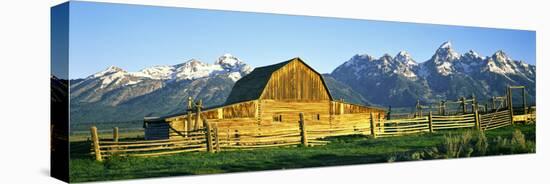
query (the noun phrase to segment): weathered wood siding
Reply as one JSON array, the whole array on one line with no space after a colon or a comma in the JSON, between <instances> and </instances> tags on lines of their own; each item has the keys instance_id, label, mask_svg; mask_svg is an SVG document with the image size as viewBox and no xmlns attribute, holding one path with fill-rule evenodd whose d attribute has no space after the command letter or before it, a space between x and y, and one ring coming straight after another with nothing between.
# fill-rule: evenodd
<instances>
[{"instance_id":1,"label":"weathered wood siding","mask_svg":"<svg viewBox=\"0 0 550 184\"><path fill-rule=\"evenodd\" d=\"M252 101L244 102L206 110L201 113L201 120L197 128L203 128L202 119L205 118L211 123L218 124L223 127L251 126L251 124L257 124L257 119L255 118L257 115L257 109L258 105L256 100ZM181 137L175 131L187 131L187 126L192 125L194 126L196 115L194 112L191 116L191 123L187 123L187 115L181 115L168 118L166 120L170 125L173 129L168 130L170 135L176 137Z\"/></svg>"},{"instance_id":2,"label":"weathered wood siding","mask_svg":"<svg viewBox=\"0 0 550 184\"><path fill-rule=\"evenodd\" d=\"M289 63L272 74L272 75L262 94L261 99L285 100L296 101L325 101L330 100L329 92L326 88L320 75L298 60L296 60Z\"/></svg>"},{"instance_id":3,"label":"weathered wood siding","mask_svg":"<svg viewBox=\"0 0 550 184\"><path fill-rule=\"evenodd\" d=\"M330 101L327 100L315 102L291 102L287 101L267 100L261 100L260 103L261 114L260 115L260 125L265 126L277 125L280 126L298 126L299 114L301 111L304 115L304 120L313 124L318 123L328 123L330 120L329 107L330 109Z\"/></svg>"},{"instance_id":4,"label":"weathered wood siding","mask_svg":"<svg viewBox=\"0 0 550 184\"><path fill-rule=\"evenodd\" d=\"M235 104L214 109L207 110L203 112L203 118L205 118L211 123L219 128L219 132L225 136L234 137L240 134L255 134L259 135L280 130L298 128L299 112L303 113L305 121L308 127L315 129L345 127L356 125L369 123L371 112L376 119L385 118L385 111L380 109L351 104L340 102L326 100L320 101L286 101L266 99L268 100L257 100ZM188 121L185 115L177 117L169 118L171 126L178 131L184 131L185 127L184 122ZM171 129L170 132L171 137L176 139L181 136L176 133ZM195 113L191 117L193 124L195 120ZM202 121L198 127L202 128Z\"/></svg>"},{"instance_id":5,"label":"weathered wood siding","mask_svg":"<svg viewBox=\"0 0 550 184\"><path fill-rule=\"evenodd\" d=\"M332 101L331 104L330 109L330 113L333 115L347 114L370 113L380 113L384 115L385 117L385 111L381 109L377 108L369 107L353 104L342 102L336 101Z\"/></svg>"},{"instance_id":6,"label":"weathered wood siding","mask_svg":"<svg viewBox=\"0 0 550 184\"><path fill-rule=\"evenodd\" d=\"M225 118L223 119L240 118L246 118L255 117L257 112L257 100L239 103L238 103L211 109L201 111L202 116L208 119L218 119ZM182 118L186 118L188 116L185 114L177 116L172 117L165 119L169 122L175 121ZM195 112L192 115L192 119L194 119Z\"/></svg>"},{"instance_id":7,"label":"weathered wood siding","mask_svg":"<svg viewBox=\"0 0 550 184\"><path fill-rule=\"evenodd\" d=\"M232 105L223 107L223 118L246 118L255 117L256 109L256 101L248 101L250 102L245 102Z\"/></svg>"}]
</instances>

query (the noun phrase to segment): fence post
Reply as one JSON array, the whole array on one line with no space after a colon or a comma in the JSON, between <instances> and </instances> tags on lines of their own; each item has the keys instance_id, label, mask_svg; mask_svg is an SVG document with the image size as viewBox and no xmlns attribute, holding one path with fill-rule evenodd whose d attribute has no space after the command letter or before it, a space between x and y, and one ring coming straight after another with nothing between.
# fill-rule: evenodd
<instances>
[{"instance_id":1,"label":"fence post","mask_svg":"<svg viewBox=\"0 0 550 184\"><path fill-rule=\"evenodd\" d=\"M94 126L93 126L89 129L91 130L91 134L93 142L93 146L95 154L96 160L98 161L102 161L102 157L101 155L99 143L99 139L97 131L97 128Z\"/></svg>"},{"instance_id":2,"label":"fence post","mask_svg":"<svg viewBox=\"0 0 550 184\"><path fill-rule=\"evenodd\" d=\"M480 122L479 113L477 109L474 111L475 127L477 130L480 130Z\"/></svg>"},{"instance_id":3,"label":"fence post","mask_svg":"<svg viewBox=\"0 0 550 184\"><path fill-rule=\"evenodd\" d=\"M461 97L460 99L461 103L462 111L463 114L466 114L466 106L465 97Z\"/></svg>"},{"instance_id":4,"label":"fence post","mask_svg":"<svg viewBox=\"0 0 550 184\"><path fill-rule=\"evenodd\" d=\"M475 110L476 112L478 108L477 106L477 102L476 98L474 94L472 94L472 114Z\"/></svg>"},{"instance_id":5,"label":"fence post","mask_svg":"<svg viewBox=\"0 0 550 184\"><path fill-rule=\"evenodd\" d=\"M376 138L376 130L375 132L376 127L374 121L374 117L372 111L370 114L370 127L371 135L374 137L372 138Z\"/></svg>"},{"instance_id":6,"label":"fence post","mask_svg":"<svg viewBox=\"0 0 550 184\"><path fill-rule=\"evenodd\" d=\"M301 134L301 143L302 145L307 147L308 146L307 133L305 124L303 116L303 113L300 112L299 115L299 127L301 132L300 136Z\"/></svg>"},{"instance_id":7,"label":"fence post","mask_svg":"<svg viewBox=\"0 0 550 184\"><path fill-rule=\"evenodd\" d=\"M391 113L392 109L390 105L389 108L386 119L389 120L391 120Z\"/></svg>"},{"instance_id":8,"label":"fence post","mask_svg":"<svg viewBox=\"0 0 550 184\"><path fill-rule=\"evenodd\" d=\"M195 130L199 129L199 124L200 118L201 114L200 116L202 105L202 100L203 99L199 100L195 107L196 107L195 123L194 128ZM204 124L206 124L205 122Z\"/></svg>"},{"instance_id":9,"label":"fence post","mask_svg":"<svg viewBox=\"0 0 550 184\"><path fill-rule=\"evenodd\" d=\"M513 109L513 103L512 99L513 101L512 94L512 88L509 86L508 85L507 91L508 105L510 120L511 124L514 124L513 117L514 114Z\"/></svg>"},{"instance_id":10,"label":"fence post","mask_svg":"<svg viewBox=\"0 0 550 184\"><path fill-rule=\"evenodd\" d=\"M192 108L193 102L192 97L188 97L187 112L187 120L186 124L187 122L186 129L187 127L187 132L190 132L194 126L191 125L193 125L192 120L192 110L193 106Z\"/></svg>"},{"instance_id":11,"label":"fence post","mask_svg":"<svg viewBox=\"0 0 550 184\"><path fill-rule=\"evenodd\" d=\"M491 102L492 104L490 105L494 105L493 106L491 110L494 111L495 111L496 107L497 109L497 104L496 100L494 96L491 97Z\"/></svg>"},{"instance_id":12,"label":"fence post","mask_svg":"<svg viewBox=\"0 0 550 184\"><path fill-rule=\"evenodd\" d=\"M526 114L528 113L526 98L526 91L525 87L522 87L522 93L523 109L523 113Z\"/></svg>"},{"instance_id":13,"label":"fence post","mask_svg":"<svg viewBox=\"0 0 550 184\"><path fill-rule=\"evenodd\" d=\"M416 108L417 110L417 117L422 117L422 113L423 115L422 110L422 106L420 104L420 100L417 100Z\"/></svg>"},{"instance_id":14,"label":"fence post","mask_svg":"<svg viewBox=\"0 0 550 184\"><path fill-rule=\"evenodd\" d=\"M113 130L113 140L114 142L118 142L119 138L119 129L118 127L114 127Z\"/></svg>"},{"instance_id":15,"label":"fence post","mask_svg":"<svg viewBox=\"0 0 550 184\"><path fill-rule=\"evenodd\" d=\"M428 118L429 132L432 133L433 131L432 116L432 111L430 111L429 114Z\"/></svg>"},{"instance_id":16,"label":"fence post","mask_svg":"<svg viewBox=\"0 0 550 184\"><path fill-rule=\"evenodd\" d=\"M443 113L443 101L442 99L440 103L439 101L439 114L440 116L444 116Z\"/></svg>"},{"instance_id":17,"label":"fence post","mask_svg":"<svg viewBox=\"0 0 550 184\"><path fill-rule=\"evenodd\" d=\"M211 128L210 124L208 123L206 119L204 119L203 122L204 126L205 124L206 130L206 140L207 152L212 153L213 151L212 137Z\"/></svg>"},{"instance_id":18,"label":"fence post","mask_svg":"<svg viewBox=\"0 0 550 184\"><path fill-rule=\"evenodd\" d=\"M214 130L215 144L215 148L216 152L220 152L220 144L219 140L218 127L216 123L216 127L215 125Z\"/></svg>"},{"instance_id":19,"label":"fence post","mask_svg":"<svg viewBox=\"0 0 550 184\"><path fill-rule=\"evenodd\" d=\"M378 113L378 119L380 132L384 132L384 122L383 124L382 119L380 113Z\"/></svg>"}]
</instances>

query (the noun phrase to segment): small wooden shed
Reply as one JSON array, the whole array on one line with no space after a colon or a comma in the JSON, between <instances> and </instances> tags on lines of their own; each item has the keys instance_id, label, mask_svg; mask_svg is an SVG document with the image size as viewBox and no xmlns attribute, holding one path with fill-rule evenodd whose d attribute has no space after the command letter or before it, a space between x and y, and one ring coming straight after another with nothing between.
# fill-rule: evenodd
<instances>
[{"instance_id":1,"label":"small wooden shed","mask_svg":"<svg viewBox=\"0 0 550 184\"><path fill-rule=\"evenodd\" d=\"M249 74L237 81L224 105L203 110L199 119L204 118L218 127L219 131L230 133L231 132L266 132L298 126L299 114L303 112L305 121L310 128L332 128L343 124L347 125L368 122L372 113L378 118L384 118L385 114L384 109L348 103L333 99L323 79L322 75L309 66L301 58L294 58L287 61L272 65L256 68ZM195 125L195 113L190 114L183 113L147 121L146 122L163 122L170 129L168 137L173 140L181 136L176 131L187 131L202 127L202 124ZM146 126L146 138L153 139L153 135L148 137ZM156 138L164 137L154 136Z\"/></svg>"}]
</instances>

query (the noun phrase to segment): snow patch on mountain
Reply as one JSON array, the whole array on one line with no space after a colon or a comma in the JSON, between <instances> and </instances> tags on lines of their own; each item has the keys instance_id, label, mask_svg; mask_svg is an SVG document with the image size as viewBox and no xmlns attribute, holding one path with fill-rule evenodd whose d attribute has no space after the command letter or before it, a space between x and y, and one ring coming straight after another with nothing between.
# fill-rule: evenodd
<instances>
[{"instance_id":1,"label":"snow patch on mountain","mask_svg":"<svg viewBox=\"0 0 550 184\"><path fill-rule=\"evenodd\" d=\"M155 66L148 68L143 69L137 72L130 73L133 75L133 76L151 78L152 79L163 80L170 79L175 70L174 66L164 65L160 65L162 66Z\"/></svg>"},{"instance_id":2,"label":"snow patch on mountain","mask_svg":"<svg viewBox=\"0 0 550 184\"><path fill-rule=\"evenodd\" d=\"M231 72L228 76L229 78L235 82L241 78L242 78L242 77L241 73L237 72Z\"/></svg>"},{"instance_id":3,"label":"snow patch on mountain","mask_svg":"<svg viewBox=\"0 0 550 184\"><path fill-rule=\"evenodd\" d=\"M205 63L195 59L191 59L181 64L173 65L162 65L145 68L136 72L127 72L120 68L115 66L110 66L105 70L91 75L81 82L88 80L100 80L101 84L100 88L106 88L110 86L125 86L138 84L146 80L176 81L183 80L193 80L201 78L210 77L222 74L227 74L230 79L234 81L238 80L243 76L251 72L253 68L236 57L230 54L225 54L220 57L212 64Z\"/></svg>"},{"instance_id":4,"label":"snow patch on mountain","mask_svg":"<svg viewBox=\"0 0 550 184\"><path fill-rule=\"evenodd\" d=\"M112 73L124 72L124 73L126 72L122 69L118 67L114 66L111 66L106 69L100 72L94 74L88 77L89 78L96 78L101 77L107 75L114 74Z\"/></svg>"},{"instance_id":5,"label":"snow patch on mountain","mask_svg":"<svg viewBox=\"0 0 550 184\"><path fill-rule=\"evenodd\" d=\"M334 70L333 72L338 72L342 70L348 71L354 75L358 79L364 76L368 76L373 77L385 75L399 75L407 78L411 80L416 80L417 76L414 70L416 70L418 63L405 51L401 51L394 57L390 56L389 54L385 54L381 57L377 59L369 55L365 54L360 54L355 55L343 64Z\"/></svg>"},{"instance_id":6,"label":"snow patch on mountain","mask_svg":"<svg viewBox=\"0 0 550 184\"><path fill-rule=\"evenodd\" d=\"M412 58L410 54L406 51L400 51L394 58L395 60L408 66L415 66L419 64L413 59Z\"/></svg>"},{"instance_id":7,"label":"snow patch on mountain","mask_svg":"<svg viewBox=\"0 0 550 184\"><path fill-rule=\"evenodd\" d=\"M444 76L447 76L453 73L453 68L451 63L449 62L443 62L437 66L437 72Z\"/></svg>"},{"instance_id":8,"label":"snow patch on mountain","mask_svg":"<svg viewBox=\"0 0 550 184\"><path fill-rule=\"evenodd\" d=\"M179 65L176 65L176 68L170 79L182 80L192 80L200 78L209 77L209 76L218 74L223 73L224 69L221 65L215 64L210 64L204 63L198 60L193 59Z\"/></svg>"}]
</instances>

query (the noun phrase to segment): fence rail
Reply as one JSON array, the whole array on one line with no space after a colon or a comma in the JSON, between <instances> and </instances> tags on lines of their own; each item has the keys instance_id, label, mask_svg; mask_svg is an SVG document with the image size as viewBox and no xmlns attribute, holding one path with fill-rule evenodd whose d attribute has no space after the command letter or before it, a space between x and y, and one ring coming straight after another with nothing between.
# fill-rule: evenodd
<instances>
[{"instance_id":1,"label":"fence rail","mask_svg":"<svg viewBox=\"0 0 550 184\"><path fill-rule=\"evenodd\" d=\"M510 116L510 111L508 110L504 110L502 111L496 112L488 114L480 115L481 122L480 127L483 130L489 130L511 125L513 117Z\"/></svg>"},{"instance_id":2,"label":"fence rail","mask_svg":"<svg viewBox=\"0 0 550 184\"><path fill-rule=\"evenodd\" d=\"M206 141L206 137L198 131L193 132L189 132L192 136L176 140L151 140L129 141L118 141L118 129L113 129L113 139L107 140L100 140L97 134L97 128L92 126L91 131L93 141L91 153L96 156L96 160L102 160L109 157L116 156L130 156L134 157L145 156L155 156L187 152L200 151L205 151L206 149L204 144Z\"/></svg>"},{"instance_id":3,"label":"fence rail","mask_svg":"<svg viewBox=\"0 0 550 184\"><path fill-rule=\"evenodd\" d=\"M477 112L472 113L474 114L470 114L451 116L435 116L432 118L433 128L434 130L438 130L453 129L460 128L475 127L479 120Z\"/></svg>"},{"instance_id":4,"label":"fence rail","mask_svg":"<svg viewBox=\"0 0 550 184\"><path fill-rule=\"evenodd\" d=\"M262 131L258 129L248 128L249 131L239 132L237 129L244 130L237 127L234 133L228 129L220 131L216 124L210 124L203 118L203 128L192 131L174 131L173 135L179 135L177 139L126 141L119 141L118 127L113 129L113 138L107 140L99 139L97 127L91 127L92 140L91 153L99 161L112 156L156 156L190 152L217 152L225 150L250 149L289 146L315 146L324 145L330 142L323 139L328 137L359 134L372 136L373 138L399 136L422 133L428 133L441 130L467 128L476 128L482 130L489 130L511 125L514 119L534 119L534 113L515 118L508 109L484 114L480 114L476 111L470 114L446 116L428 114L428 116L404 119L396 119L388 120L377 118L372 114L363 122L352 124L324 125L310 124L304 121L302 114L295 127L286 127L279 129Z\"/></svg>"},{"instance_id":5,"label":"fence rail","mask_svg":"<svg viewBox=\"0 0 550 184\"><path fill-rule=\"evenodd\" d=\"M376 120L371 116L372 125L373 130L372 132L375 137L383 137L398 136L417 133L424 132L429 132L430 128L429 117L414 118L408 119L386 120Z\"/></svg>"}]
</instances>

